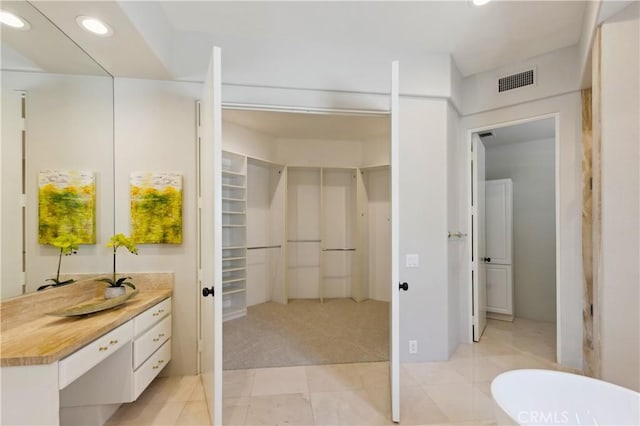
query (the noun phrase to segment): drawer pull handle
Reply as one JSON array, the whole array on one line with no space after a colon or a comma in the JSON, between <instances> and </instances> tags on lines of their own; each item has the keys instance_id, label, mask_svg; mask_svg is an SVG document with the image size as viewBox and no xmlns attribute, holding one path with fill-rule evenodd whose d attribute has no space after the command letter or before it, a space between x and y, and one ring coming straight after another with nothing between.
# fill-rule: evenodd
<instances>
[{"instance_id":1,"label":"drawer pull handle","mask_svg":"<svg viewBox=\"0 0 640 426\"><path fill-rule=\"evenodd\" d=\"M155 312L151 315L153 316L157 316L160 314L157 312Z\"/></svg>"},{"instance_id":2,"label":"drawer pull handle","mask_svg":"<svg viewBox=\"0 0 640 426\"><path fill-rule=\"evenodd\" d=\"M159 341L159 338L155 338L154 337L153 342L155 342Z\"/></svg>"},{"instance_id":3,"label":"drawer pull handle","mask_svg":"<svg viewBox=\"0 0 640 426\"><path fill-rule=\"evenodd\" d=\"M160 313L164 313L164 309L160 309L159 312Z\"/></svg>"},{"instance_id":4,"label":"drawer pull handle","mask_svg":"<svg viewBox=\"0 0 640 426\"><path fill-rule=\"evenodd\" d=\"M160 333L159 336L159 337L163 337L166 335L164 333Z\"/></svg>"},{"instance_id":5,"label":"drawer pull handle","mask_svg":"<svg viewBox=\"0 0 640 426\"><path fill-rule=\"evenodd\" d=\"M154 370L160 368L158 367L160 366L157 365L153 366L153 368Z\"/></svg>"},{"instance_id":6,"label":"drawer pull handle","mask_svg":"<svg viewBox=\"0 0 640 426\"><path fill-rule=\"evenodd\" d=\"M108 347L99 347L99 351L104 351L108 350Z\"/></svg>"},{"instance_id":7,"label":"drawer pull handle","mask_svg":"<svg viewBox=\"0 0 640 426\"><path fill-rule=\"evenodd\" d=\"M158 360L158 364L160 364L164 363L164 360L162 359L160 360Z\"/></svg>"},{"instance_id":8,"label":"drawer pull handle","mask_svg":"<svg viewBox=\"0 0 640 426\"><path fill-rule=\"evenodd\" d=\"M108 343L111 345L117 344L118 342L118 340L112 340Z\"/></svg>"}]
</instances>

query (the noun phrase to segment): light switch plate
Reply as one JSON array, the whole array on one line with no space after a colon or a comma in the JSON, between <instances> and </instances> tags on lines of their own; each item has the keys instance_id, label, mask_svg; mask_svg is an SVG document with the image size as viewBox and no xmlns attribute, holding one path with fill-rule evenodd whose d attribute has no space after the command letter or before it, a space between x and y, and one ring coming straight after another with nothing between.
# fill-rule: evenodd
<instances>
[{"instance_id":1,"label":"light switch plate","mask_svg":"<svg viewBox=\"0 0 640 426\"><path fill-rule=\"evenodd\" d=\"M417 254L407 254L406 257L406 267L411 268L415 268L419 267L419 255Z\"/></svg>"}]
</instances>

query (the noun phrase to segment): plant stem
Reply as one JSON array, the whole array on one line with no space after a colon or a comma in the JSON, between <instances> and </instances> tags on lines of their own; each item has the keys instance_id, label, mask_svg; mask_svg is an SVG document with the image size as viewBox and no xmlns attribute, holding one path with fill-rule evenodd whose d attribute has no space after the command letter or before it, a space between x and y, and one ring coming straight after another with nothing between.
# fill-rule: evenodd
<instances>
[{"instance_id":1,"label":"plant stem","mask_svg":"<svg viewBox=\"0 0 640 426\"><path fill-rule=\"evenodd\" d=\"M60 248L59 259L58 265L56 278L56 282L60 281L59 280L59 276L61 264L61 260L63 252L63 250L64 249Z\"/></svg>"},{"instance_id":2,"label":"plant stem","mask_svg":"<svg viewBox=\"0 0 640 426\"><path fill-rule=\"evenodd\" d=\"M114 285L116 281L116 252L117 248L115 247L114 246L113 253L113 281Z\"/></svg>"}]
</instances>

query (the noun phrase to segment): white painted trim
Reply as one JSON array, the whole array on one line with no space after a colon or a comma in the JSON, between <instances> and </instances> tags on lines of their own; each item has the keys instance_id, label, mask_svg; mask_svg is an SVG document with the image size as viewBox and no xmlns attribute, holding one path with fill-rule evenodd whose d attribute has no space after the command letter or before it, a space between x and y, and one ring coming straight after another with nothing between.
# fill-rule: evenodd
<instances>
[{"instance_id":1,"label":"white painted trim","mask_svg":"<svg viewBox=\"0 0 640 426\"><path fill-rule=\"evenodd\" d=\"M560 279L562 266L559 258L560 236L560 164L559 160L560 154L560 112L539 115L523 119L495 123L475 128L465 130L466 135L464 139L467 151L466 170L466 176L467 182L471 182L471 166L472 154L471 150L472 136L474 133L551 118L554 118L555 130L554 140L555 170L555 205L556 275L556 362L562 365L561 341L562 343L562 301L560 288L562 284ZM471 273L473 266L471 260L471 251L474 245L470 244L467 272L467 300L471 302L461 308L470 312L472 303L471 296ZM472 227L471 222L472 207L470 202L471 198L471 193L473 185L469 185L465 200L467 215L467 224L470 235ZM472 327L473 321L468 324L467 342L473 342L473 331Z\"/></svg>"},{"instance_id":2,"label":"white painted trim","mask_svg":"<svg viewBox=\"0 0 640 426\"><path fill-rule=\"evenodd\" d=\"M390 115L390 110L360 109L334 108L302 107L296 106L257 104L250 104L226 102L222 104L223 110L238 110L261 111L275 112L296 113L318 114L323 115L371 116L377 116L386 117Z\"/></svg>"}]
</instances>

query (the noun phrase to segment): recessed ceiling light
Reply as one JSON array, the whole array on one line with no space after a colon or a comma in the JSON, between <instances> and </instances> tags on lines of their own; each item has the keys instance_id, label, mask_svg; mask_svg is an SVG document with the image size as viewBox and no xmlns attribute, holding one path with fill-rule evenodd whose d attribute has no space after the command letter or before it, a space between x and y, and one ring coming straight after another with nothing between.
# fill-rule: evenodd
<instances>
[{"instance_id":1,"label":"recessed ceiling light","mask_svg":"<svg viewBox=\"0 0 640 426\"><path fill-rule=\"evenodd\" d=\"M15 29L26 30L30 29L30 24L24 19L10 12L4 10L0 10L0 22Z\"/></svg>"},{"instance_id":2,"label":"recessed ceiling light","mask_svg":"<svg viewBox=\"0 0 640 426\"><path fill-rule=\"evenodd\" d=\"M113 31L109 25L98 19L88 16L77 16L76 21L80 27L87 31L100 36L107 37L112 35Z\"/></svg>"},{"instance_id":3,"label":"recessed ceiling light","mask_svg":"<svg viewBox=\"0 0 640 426\"><path fill-rule=\"evenodd\" d=\"M481 6L486 4L489 3L490 0L472 0L473 4L476 6Z\"/></svg>"}]
</instances>

